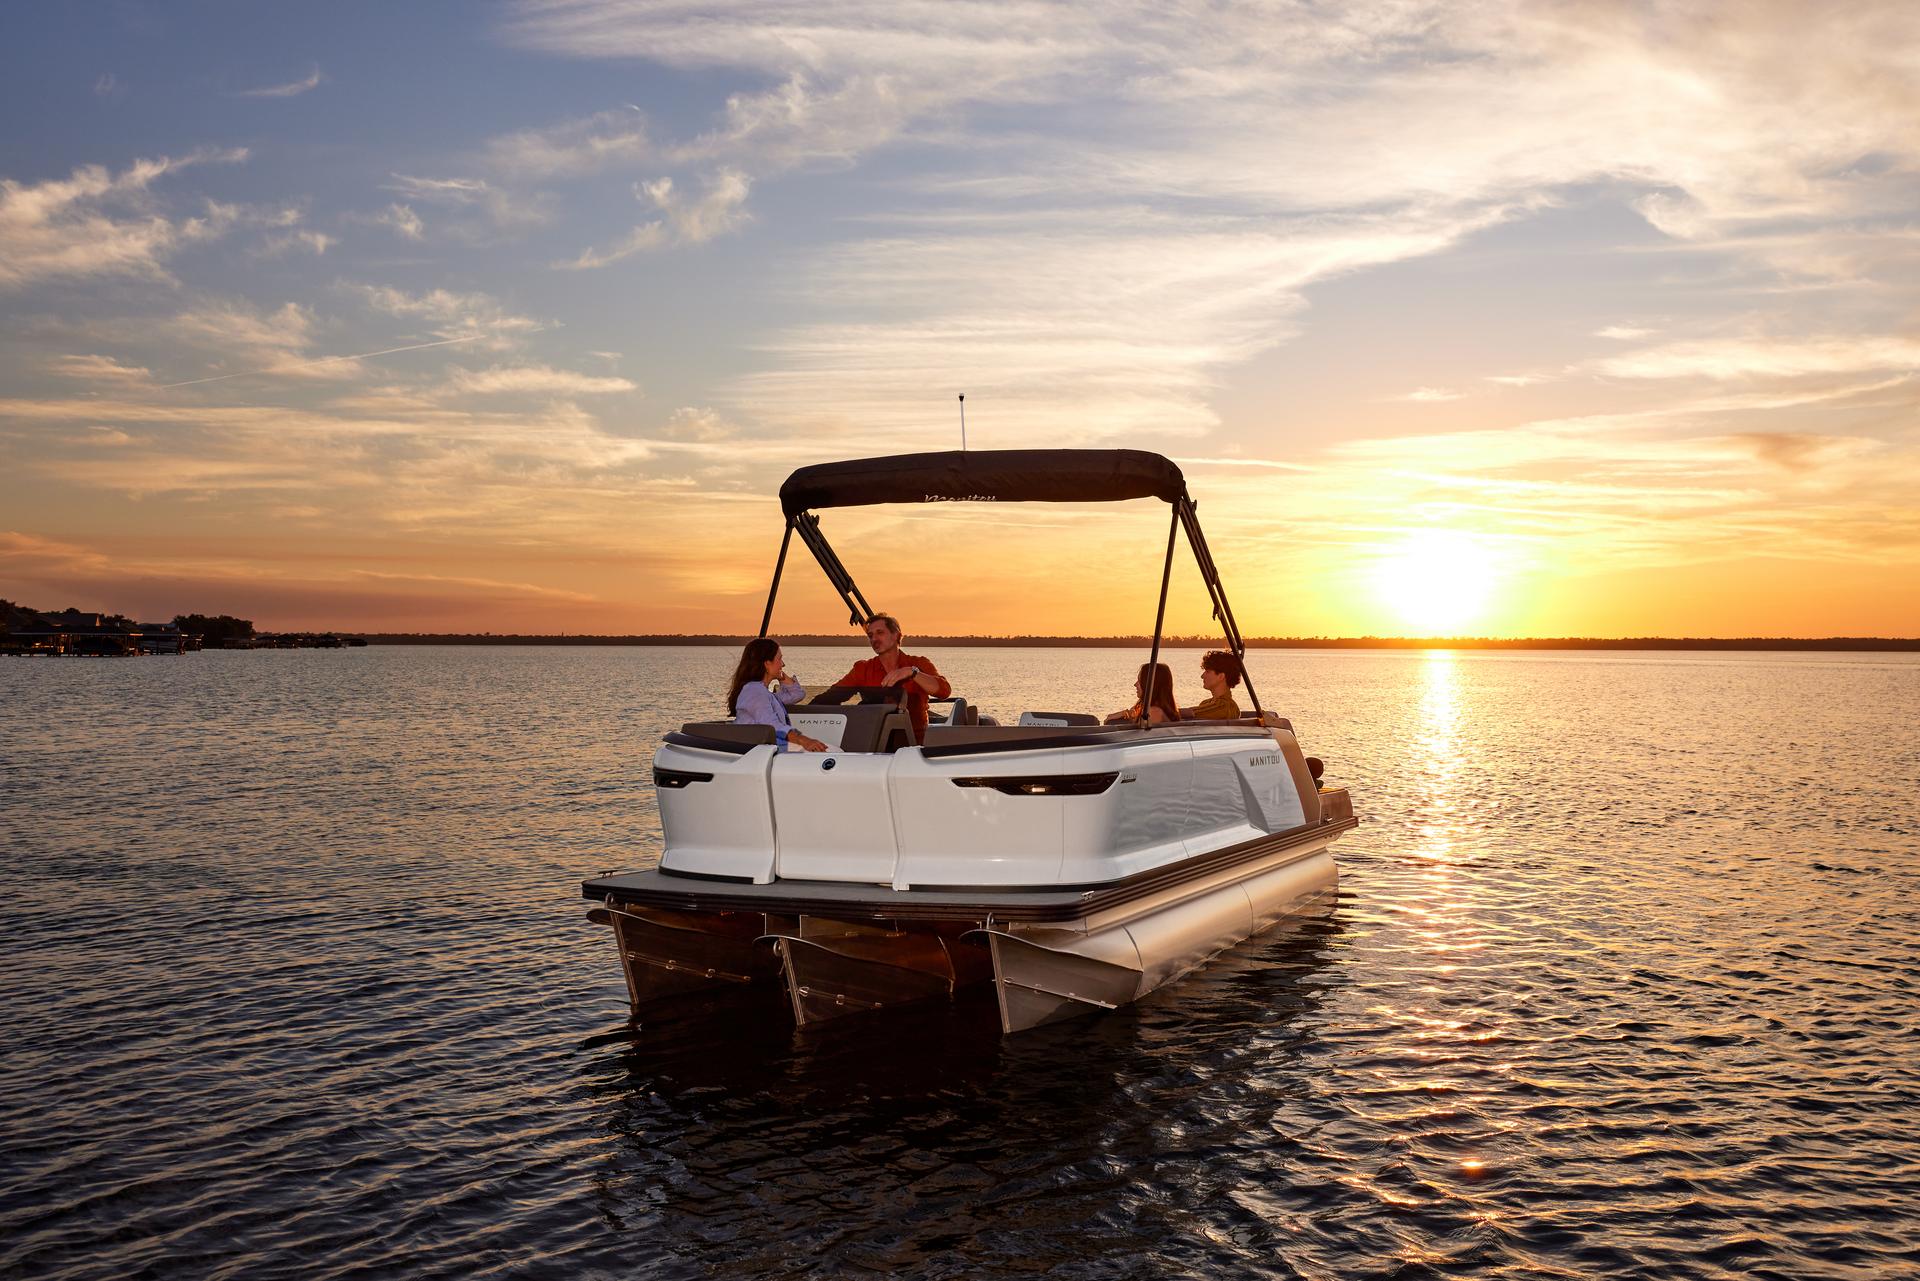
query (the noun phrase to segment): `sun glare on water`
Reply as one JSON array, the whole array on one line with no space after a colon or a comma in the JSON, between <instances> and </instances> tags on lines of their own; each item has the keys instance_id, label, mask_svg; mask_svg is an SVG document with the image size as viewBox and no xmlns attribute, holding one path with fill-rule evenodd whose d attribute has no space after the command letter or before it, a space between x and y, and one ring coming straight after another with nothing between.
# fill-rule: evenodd
<instances>
[{"instance_id":1,"label":"sun glare on water","mask_svg":"<svg viewBox=\"0 0 1920 1281\"><path fill-rule=\"evenodd\" d=\"M1424 529L1412 533L1385 552L1374 573L1374 587L1381 601L1409 627L1422 636L1457 635L1484 617L1501 574L1497 554L1484 540L1458 530Z\"/></svg>"}]
</instances>

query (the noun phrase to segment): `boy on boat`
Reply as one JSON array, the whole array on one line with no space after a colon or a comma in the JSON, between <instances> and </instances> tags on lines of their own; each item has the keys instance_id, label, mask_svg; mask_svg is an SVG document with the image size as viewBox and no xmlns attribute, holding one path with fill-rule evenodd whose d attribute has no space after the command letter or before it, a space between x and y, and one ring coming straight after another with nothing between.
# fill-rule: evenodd
<instances>
[{"instance_id":1,"label":"boy on boat","mask_svg":"<svg viewBox=\"0 0 1920 1281\"><path fill-rule=\"evenodd\" d=\"M1211 651L1203 656L1200 678L1210 697L1194 707L1181 710L1182 717L1189 719L1238 719L1242 713L1229 691L1241 683L1243 672L1240 658L1228 651Z\"/></svg>"}]
</instances>

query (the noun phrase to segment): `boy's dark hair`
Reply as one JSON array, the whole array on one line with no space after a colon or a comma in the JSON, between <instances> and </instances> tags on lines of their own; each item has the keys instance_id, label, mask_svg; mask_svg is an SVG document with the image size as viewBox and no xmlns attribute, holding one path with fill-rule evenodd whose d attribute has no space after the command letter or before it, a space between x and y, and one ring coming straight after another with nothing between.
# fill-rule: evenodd
<instances>
[{"instance_id":1,"label":"boy's dark hair","mask_svg":"<svg viewBox=\"0 0 1920 1281\"><path fill-rule=\"evenodd\" d=\"M1243 668L1241 660L1230 651L1210 651L1202 659L1203 668L1225 675L1229 689L1236 687L1242 682Z\"/></svg>"}]
</instances>

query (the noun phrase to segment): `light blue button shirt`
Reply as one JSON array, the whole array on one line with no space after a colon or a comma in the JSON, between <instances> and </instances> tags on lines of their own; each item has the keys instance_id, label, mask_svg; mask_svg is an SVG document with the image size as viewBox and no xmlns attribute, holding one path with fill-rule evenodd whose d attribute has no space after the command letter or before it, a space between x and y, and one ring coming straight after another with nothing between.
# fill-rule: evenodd
<instances>
[{"instance_id":1,"label":"light blue button shirt","mask_svg":"<svg viewBox=\"0 0 1920 1281\"><path fill-rule=\"evenodd\" d=\"M768 725L775 729L777 751L786 752L790 727L786 707L801 701L808 695L805 688L796 683L782 684L777 692L769 690L764 682L751 682L741 689L736 701L735 723L741 725Z\"/></svg>"}]
</instances>

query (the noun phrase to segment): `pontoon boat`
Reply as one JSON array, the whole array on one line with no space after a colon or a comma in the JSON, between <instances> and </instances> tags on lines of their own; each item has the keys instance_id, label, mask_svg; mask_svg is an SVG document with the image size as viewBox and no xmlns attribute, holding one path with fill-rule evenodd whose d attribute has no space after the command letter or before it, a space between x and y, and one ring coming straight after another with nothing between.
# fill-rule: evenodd
<instances>
[{"instance_id":1,"label":"pontoon boat","mask_svg":"<svg viewBox=\"0 0 1920 1281\"><path fill-rule=\"evenodd\" d=\"M1200 966L1216 953L1293 915L1330 906L1338 878L1328 847L1356 823L1346 789L1320 787L1288 721L1263 710L1247 676L1253 713L1237 721L1104 725L1087 712L1025 711L1016 724L994 724L958 695L917 745L904 709L884 701L850 701L840 689L791 709L792 724L832 746L828 753L778 752L771 728L699 721L667 735L653 762L664 842L657 867L586 881L591 920L611 926L637 1020L659 998L777 980L799 1024L949 995L970 984L993 984L1005 1032L1126 1004ZM1132 450L1015 450L926 453L817 465L794 471L780 491L787 524L759 633L766 636L789 546L797 532L861 625L874 613L820 530L816 509L887 503L1166 500L1171 517L1150 661L1157 663L1175 543L1184 529L1232 653L1245 650L1180 469L1161 455Z\"/></svg>"}]
</instances>

